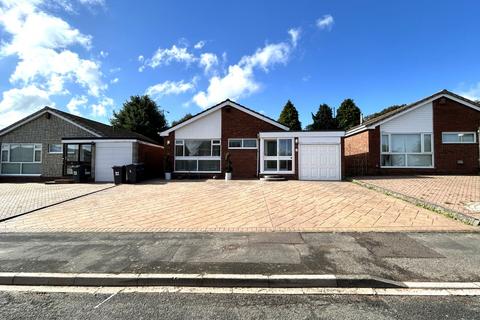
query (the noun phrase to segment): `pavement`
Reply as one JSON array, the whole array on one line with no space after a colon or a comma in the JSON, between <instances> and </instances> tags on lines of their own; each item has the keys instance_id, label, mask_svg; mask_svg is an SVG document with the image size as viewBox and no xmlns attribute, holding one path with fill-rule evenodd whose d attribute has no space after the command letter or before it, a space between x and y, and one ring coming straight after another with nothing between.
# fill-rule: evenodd
<instances>
[{"instance_id":1,"label":"pavement","mask_svg":"<svg viewBox=\"0 0 480 320\"><path fill-rule=\"evenodd\" d=\"M0 272L97 273L192 273L227 274L338 275L369 275L396 281L433 281L480 282L480 232L470 233L23 233L0 233Z\"/></svg>"},{"instance_id":2,"label":"pavement","mask_svg":"<svg viewBox=\"0 0 480 320\"><path fill-rule=\"evenodd\" d=\"M428 176L389 176L359 177L355 179L361 182L369 184L373 186L419 200L427 204L432 204L450 211L465 215L474 219L478 222L480 221L480 176L460 176L456 175L444 176Z\"/></svg>"},{"instance_id":3,"label":"pavement","mask_svg":"<svg viewBox=\"0 0 480 320\"><path fill-rule=\"evenodd\" d=\"M189 319L341 319L389 320L398 319L455 319L472 320L477 319L480 311L480 297L445 296L378 296L336 295L273 295L153 293L122 293L115 294L89 293L45 293L23 292L0 292L0 315L3 320L18 319Z\"/></svg>"},{"instance_id":4,"label":"pavement","mask_svg":"<svg viewBox=\"0 0 480 320\"><path fill-rule=\"evenodd\" d=\"M0 183L0 221L7 219L43 208L47 207L96 192L112 187L114 184L56 184L34 183Z\"/></svg>"},{"instance_id":5,"label":"pavement","mask_svg":"<svg viewBox=\"0 0 480 320\"><path fill-rule=\"evenodd\" d=\"M62 203L1 223L0 232L205 232L342 232L375 231L473 231L478 229L463 223L376 191L367 189L349 182L301 181L269 182L255 180L247 181L168 181L156 180L137 185L122 185ZM82 187L74 184L73 188ZM21 198L28 198L27 194Z\"/></svg>"}]
</instances>

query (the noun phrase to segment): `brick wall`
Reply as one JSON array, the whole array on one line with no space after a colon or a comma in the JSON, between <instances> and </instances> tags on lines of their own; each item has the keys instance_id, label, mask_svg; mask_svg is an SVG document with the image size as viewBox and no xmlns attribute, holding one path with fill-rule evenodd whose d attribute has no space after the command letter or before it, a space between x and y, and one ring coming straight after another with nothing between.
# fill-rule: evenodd
<instances>
[{"instance_id":1,"label":"brick wall","mask_svg":"<svg viewBox=\"0 0 480 320\"><path fill-rule=\"evenodd\" d=\"M345 138L345 158L347 175L351 176L364 174L371 175L397 175L420 174L479 174L479 159L478 130L480 126L480 112L463 105L447 98L439 98L433 102L433 129L434 157L435 169L426 169L398 168L392 169L380 168L380 129L378 125L374 130L368 130L352 136ZM450 132L477 132L477 144L442 144L442 132ZM459 164L457 160L462 160L464 164Z\"/></svg>"},{"instance_id":2,"label":"brick wall","mask_svg":"<svg viewBox=\"0 0 480 320\"><path fill-rule=\"evenodd\" d=\"M344 155L343 159L345 164L345 174L348 176L363 175L368 174L368 170L371 164L369 160L370 154L369 155L370 137L370 131L369 130L350 136L344 138L343 145L344 143L343 150Z\"/></svg>"},{"instance_id":3,"label":"brick wall","mask_svg":"<svg viewBox=\"0 0 480 320\"><path fill-rule=\"evenodd\" d=\"M205 173L197 174L193 173L185 174L177 173L172 176L175 178L218 178L223 179L225 172L225 157L227 152L230 152L233 170L232 177L235 179L252 179L257 178L259 162L257 155L258 150L254 149L228 149L228 139L235 138L250 138L257 139L258 133L262 131L284 131L273 125L258 118L233 107L226 106L221 109L221 119L222 125L221 132L222 136L221 141L221 174L215 173ZM173 169L175 136L174 132L171 132L165 142L165 152L169 151Z\"/></svg>"},{"instance_id":4,"label":"brick wall","mask_svg":"<svg viewBox=\"0 0 480 320\"><path fill-rule=\"evenodd\" d=\"M257 157L258 150L228 149L228 139L235 138L257 138L259 132L264 131L283 131L283 130L271 124L246 113L235 108L231 107L224 107L222 110L222 173L224 173L224 161L226 153L230 151L233 170L232 177L236 179L241 179L256 178L259 164Z\"/></svg>"},{"instance_id":5,"label":"brick wall","mask_svg":"<svg viewBox=\"0 0 480 320\"><path fill-rule=\"evenodd\" d=\"M15 129L0 137L0 143L35 143L42 144L42 177L61 177L63 173L62 171L63 165L63 154L48 154L48 144L60 144L63 137L92 137L93 135L70 123L52 114L49 118L45 114Z\"/></svg>"},{"instance_id":6,"label":"brick wall","mask_svg":"<svg viewBox=\"0 0 480 320\"><path fill-rule=\"evenodd\" d=\"M147 178L159 177L163 174L164 170L164 149L159 147L142 143L137 142L133 144L136 145L137 153L136 157L138 163L143 163L145 167L145 174Z\"/></svg>"},{"instance_id":7,"label":"brick wall","mask_svg":"<svg viewBox=\"0 0 480 320\"><path fill-rule=\"evenodd\" d=\"M463 174L475 174L479 172L479 157L478 130L480 126L480 112L468 107L463 106L459 103L447 98L441 98L433 101L434 137L434 147L436 173ZM450 132L469 131L477 132L477 144L442 144L442 132ZM464 161L462 165L456 162L460 160Z\"/></svg>"}]
</instances>

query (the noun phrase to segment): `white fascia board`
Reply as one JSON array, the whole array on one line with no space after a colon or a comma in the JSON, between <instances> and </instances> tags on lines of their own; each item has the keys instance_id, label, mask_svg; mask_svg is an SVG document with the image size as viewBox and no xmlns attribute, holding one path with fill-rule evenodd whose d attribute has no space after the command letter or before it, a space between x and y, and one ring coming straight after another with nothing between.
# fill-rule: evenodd
<instances>
[{"instance_id":1,"label":"white fascia board","mask_svg":"<svg viewBox=\"0 0 480 320\"><path fill-rule=\"evenodd\" d=\"M289 132L260 132L259 135L260 138L281 138L308 137L342 137L346 134L345 133L344 131L313 131L292 132L288 131Z\"/></svg>"},{"instance_id":2,"label":"white fascia board","mask_svg":"<svg viewBox=\"0 0 480 320\"><path fill-rule=\"evenodd\" d=\"M18 123L18 124L3 132L2 133L1 135L3 135L33 120L38 118L48 112L56 116L61 119L70 123L90 133L96 137L100 137L101 136L97 133L84 127L73 121L69 119L64 117L53 110L45 110L33 117L29 116L28 116L22 121Z\"/></svg>"},{"instance_id":3,"label":"white fascia board","mask_svg":"<svg viewBox=\"0 0 480 320\"><path fill-rule=\"evenodd\" d=\"M369 126L369 127L362 125L364 126L361 126L352 130L347 131L345 135L347 137L361 132L366 130L374 128L374 126Z\"/></svg>"},{"instance_id":4,"label":"white fascia board","mask_svg":"<svg viewBox=\"0 0 480 320\"><path fill-rule=\"evenodd\" d=\"M171 128L160 133L160 136L168 136L170 132L174 131L193 122L214 112L226 106L231 106L253 116L278 127L284 130L290 130L287 126L282 125L266 117L260 115L254 112L243 107L232 101L225 101L217 106L195 116Z\"/></svg>"},{"instance_id":5,"label":"white fascia board","mask_svg":"<svg viewBox=\"0 0 480 320\"><path fill-rule=\"evenodd\" d=\"M418 108L419 108L427 104L431 103L439 98L444 97L448 98L463 105L471 108L475 110L480 111L480 107L463 100L457 98L451 95L444 93L442 93L431 98L427 100L422 103L407 109L392 116L388 118L384 119L369 126L362 126L351 131L347 131L346 135L347 137L352 135L369 129L373 129L380 125L392 120Z\"/></svg>"},{"instance_id":6,"label":"white fascia board","mask_svg":"<svg viewBox=\"0 0 480 320\"><path fill-rule=\"evenodd\" d=\"M107 139L109 138L101 139L92 139L86 138L84 139L62 139L61 143L97 143L95 144L102 143L120 143L129 142L134 143L136 142L142 144L160 148L164 148L163 146L135 139Z\"/></svg>"}]
</instances>

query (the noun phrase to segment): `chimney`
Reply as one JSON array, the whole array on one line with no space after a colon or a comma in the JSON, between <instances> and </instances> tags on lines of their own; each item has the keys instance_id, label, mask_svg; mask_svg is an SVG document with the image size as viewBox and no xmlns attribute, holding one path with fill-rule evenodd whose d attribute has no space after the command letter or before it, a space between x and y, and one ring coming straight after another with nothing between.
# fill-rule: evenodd
<instances>
[{"instance_id":1,"label":"chimney","mask_svg":"<svg viewBox=\"0 0 480 320\"><path fill-rule=\"evenodd\" d=\"M360 124L364 123L363 122L363 113L360 113Z\"/></svg>"}]
</instances>

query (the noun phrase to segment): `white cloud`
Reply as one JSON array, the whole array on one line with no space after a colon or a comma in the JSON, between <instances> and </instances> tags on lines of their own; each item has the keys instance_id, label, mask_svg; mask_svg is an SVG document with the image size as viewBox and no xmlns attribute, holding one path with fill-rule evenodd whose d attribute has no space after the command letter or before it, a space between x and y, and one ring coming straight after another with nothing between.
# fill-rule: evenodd
<instances>
[{"instance_id":1,"label":"white cloud","mask_svg":"<svg viewBox=\"0 0 480 320\"><path fill-rule=\"evenodd\" d=\"M260 84L256 82L254 73L255 69L259 68L266 72L272 67L277 64L286 64L290 56L293 44L286 42L278 42L280 43L268 44L261 48L257 49L253 55L243 56L237 64L230 65L225 76L221 77L216 75L210 78L208 87L205 91L201 91L194 95L193 100L197 105L204 109L219 102L228 98L235 100L253 93L260 89Z\"/></svg>"},{"instance_id":2,"label":"white cloud","mask_svg":"<svg viewBox=\"0 0 480 320\"><path fill-rule=\"evenodd\" d=\"M50 96L48 92L32 85L20 89L14 88L3 92L1 101L0 102L0 128L15 122L32 113L46 106L54 106L50 99Z\"/></svg>"},{"instance_id":3,"label":"white cloud","mask_svg":"<svg viewBox=\"0 0 480 320\"><path fill-rule=\"evenodd\" d=\"M164 65L168 65L172 62L183 62L188 65L193 62L197 60L194 55L189 52L186 47L179 48L175 44L169 49L159 48L150 59L145 59L145 65L152 67L150 68L155 68Z\"/></svg>"},{"instance_id":4,"label":"white cloud","mask_svg":"<svg viewBox=\"0 0 480 320\"><path fill-rule=\"evenodd\" d=\"M215 54L211 53L204 53L200 55L200 59L199 62L200 66L204 68L204 72L206 73L210 72L212 67L217 66L219 62L218 59L218 58Z\"/></svg>"},{"instance_id":5,"label":"white cloud","mask_svg":"<svg viewBox=\"0 0 480 320\"><path fill-rule=\"evenodd\" d=\"M139 62L143 62L145 59L143 55L139 55L137 59Z\"/></svg>"},{"instance_id":6,"label":"white cloud","mask_svg":"<svg viewBox=\"0 0 480 320\"><path fill-rule=\"evenodd\" d=\"M45 11L45 9L55 7L70 11L69 1L33 0L0 0L0 29L5 35L0 45L0 59L9 56L17 58L17 63L13 72L9 78L11 84L17 88L4 92L4 97L0 111L0 117L5 116L7 103L10 107L17 108L16 103L22 99L4 99L17 90L26 98L37 101L50 101L52 96L69 94L70 92L65 88L67 84L75 84L84 89L90 95L96 97L104 96L104 91L109 87L104 82L100 62L94 60L82 58L79 53L72 51L72 47L76 49L90 50L92 43L92 37L82 33L64 20ZM104 1L80 1L80 3L88 5L102 5ZM101 51L100 56L105 56L109 53ZM26 105L24 110L30 110Z\"/></svg>"},{"instance_id":7,"label":"white cloud","mask_svg":"<svg viewBox=\"0 0 480 320\"><path fill-rule=\"evenodd\" d=\"M176 82L171 81L167 81L151 86L147 89L145 93L151 96L155 99L158 99L166 95L176 95L184 93L193 90L195 87L196 77L190 82L186 82L183 80Z\"/></svg>"},{"instance_id":8,"label":"white cloud","mask_svg":"<svg viewBox=\"0 0 480 320\"><path fill-rule=\"evenodd\" d=\"M205 46L206 42L202 40L202 41L197 42L194 46L194 48L198 50L203 48Z\"/></svg>"},{"instance_id":9,"label":"white cloud","mask_svg":"<svg viewBox=\"0 0 480 320\"><path fill-rule=\"evenodd\" d=\"M119 78L117 77L113 79L109 82L112 84L115 84L119 82Z\"/></svg>"},{"instance_id":10,"label":"white cloud","mask_svg":"<svg viewBox=\"0 0 480 320\"><path fill-rule=\"evenodd\" d=\"M107 97L103 97L97 104L92 104L91 107L92 110L91 115L95 117L103 117L107 115L107 109L114 106L113 105L114 103L113 99Z\"/></svg>"},{"instance_id":11,"label":"white cloud","mask_svg":"<svg viewBox=\"0 0 480 320\"><path fill-rule=\"evenodd\" d=\"M108 57L109 53L105 51L101 50L103 51L100 51L100 55L103 59L104 58Z\"/></svg>"},{"instance_id":12,"label":"white cloud","mask_svg":"<svg viewBox=\"0 0 480 320\"><path fill-rule=\"evenodd\" d=\"M466 98L471 100L478 101L480 100L480 82L479 82L474 85L469 87L468 89L460 91L459 94L462 96L466 97Z\"/></svg>"},{"instance_id":13,"label":"white cloud","mask_svg":"<svg viewBox=\"0 0 480 320\"><path fill-rule=\"evenodd\" d=\"M80 116L81 114L78 109L79 106L84 106L88 103L88 99L87 97L83 95L84 96L76 96L71 99L66 106L69 112L75 115L79 115Z\"/></svg>"},{"instance_id":14,"label":"white cloud","mask_svg":"<svg viewBox=\"0 0 480 320\"><path fill-rule=\"evenodd\" d=\"M301 30L300 28L292 28L288 30L288 32L291 38L291 40L293 47L296 47L299 39L300 38Z\"/></svg>"},{"instance_id":15,"label":"white cloud","mask_svg":"<svg viewBox=\"0 0 480 320\"><path fill-rule=\"evenodd\" d=\"M91 6L96 5L101 6L105 6L105 0L79 0L80 3L84 5L89 5Z\"/></svg>"},{"instance_id":16,"label":"white cloud","mask_svg":"<svg viewBox=\"0 0 480 320\"><path fill-rule=\"evenodd\" d=\"M334 23L334 19L332 15L328 14L326 15L325 15L321 18L317 19L316 24L318 28L322 29L326 29L330 30L332 27Z\"/></svg>"}]
</instances>

